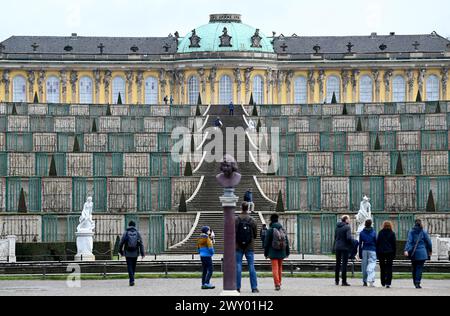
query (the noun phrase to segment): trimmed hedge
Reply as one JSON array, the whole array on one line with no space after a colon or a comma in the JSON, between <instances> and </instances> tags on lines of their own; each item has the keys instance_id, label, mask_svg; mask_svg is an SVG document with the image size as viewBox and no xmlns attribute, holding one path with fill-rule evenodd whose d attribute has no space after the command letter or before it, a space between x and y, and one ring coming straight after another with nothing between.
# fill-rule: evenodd
<instances>
[{"instance_id":1,"label":"trimmed hedge","mask_svg":"<svg viewBox=\"0 0 450 316\"><path fill-rule=\"evenodd\" d=\"M18 262L41 261L73 261L77 252L77 247L75 242L59 242L55 243L20 243L16 244L16 254ZM93 252L96 257L96 260L112 260L112 248L110 242L94 242L94 248Z\"/></svg>"}]
</instances>

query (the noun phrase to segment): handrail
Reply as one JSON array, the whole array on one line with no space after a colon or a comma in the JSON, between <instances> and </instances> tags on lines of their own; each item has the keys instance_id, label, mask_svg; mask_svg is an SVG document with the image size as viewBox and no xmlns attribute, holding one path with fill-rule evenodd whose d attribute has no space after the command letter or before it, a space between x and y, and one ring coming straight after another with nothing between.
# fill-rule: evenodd
<instances>
[{"instance_id":1,"label":"handrail","mask_svg":"<svg viewBox=\"0 0 450 316\"><path fill-rule=\"evenodd\" d=\"M272 200L268 197L266 195L263 191L258 181L256 176L253 176L255 183L259 191L263 197L265 199L271 203L273 204L277 204L278 203Z\"/></svg>"},{"instance_id":2,"label":"handrail","mask_svg":"<svg viewBox=\"0 0 450 316\"><path fill-rule=\"evenodd\" d=\"M200 219L202 213L198 212L193 227L192 227L190 232L184 240L177 244L170 247L169 246L169 250L178 248L179 247L186 243L193 235L194 234Z\"/></svg>"},{"instance_id":3,"label":"handrail","mask_svg":"<svg viewBox=\"0 0 450 316\"><path fill-rule=\"evenodd\" d=\"M241 104L241 106L245 115L248 116L250 116L248 112L246 110L243 104Z\"/></svg>"},{"instance_id":4,"label":"handrail","mask_svg":"<svg viewBox=\"0 0 450 316\"><path fill-rule=\"evenodd\" d=\"M253 151L249 151L249 154L250 158L254 164L256 168L257 168L260 173L264 173L263 169L260 167L255 158L252 152Z\"/></svg>"},{"instance_id":5,"label":"handrail","mask_svg":"<svg viewBox=\"0 0 450 316\"><path fill-rule=\"evenodd\" d=\"M189 203L194 200L201 188L203 184L205 176L202 176L198 185L192 196L185 202L188 203Z\"/></svg>"},{"instance_id":6,"label":"handrail","mask_svg":"<svg viewBox=\"0 0 450 316\"><path fill-rule=\"evenodd\" d=\"M197 173L199 169L200 169L206 157L207 153L208 152L203 152L203 155L201 160L198 165L193 172L193 174Z\"/></svg>"},{"instance_id":7,"label":"handrail","mask_svg":"<svg viewBox=\"0 0 450 316\"><path fill-rule=\"evenodd\" d=\"M249 143L255 148L253 149L259 150L259 148L253 141L250 136L249 132L247 131L246 130L246 134L249 140Z\"/></svg>"},{"instance_id":8,"label":"handrail","mask_svg":"<svg viewBox=\"0 0 450 316\"><path fill-rule=\"evenodd\" d=\"M203 131L203 130L206 126L209 120L209 115L208 115L205 120L204 124L203 125L198 131L201 131L199 132Z\"/></svg>"},{"instance_id":9,"label":"handrail","mask_svg":"<svg viewBox=\"0 0 450 316\"><path fill-rule=\"evenodd\" d=\"M209 111L211 107L211 104L209 104L205 112L202 116L207 116L207 114Z\"/></svg>"},{"instance_id":10,"label":"handrail","mask_svg":"<svg viewBox=\"0 0 450 316\"><path fill-rule=\"evenodd\" d=\"M206 132L205 136L202 141L200 145L196 148L196 151L200 151L202 148L204 144L208 138L209 134L209 132Z\"/></svg>"}]
</instances>

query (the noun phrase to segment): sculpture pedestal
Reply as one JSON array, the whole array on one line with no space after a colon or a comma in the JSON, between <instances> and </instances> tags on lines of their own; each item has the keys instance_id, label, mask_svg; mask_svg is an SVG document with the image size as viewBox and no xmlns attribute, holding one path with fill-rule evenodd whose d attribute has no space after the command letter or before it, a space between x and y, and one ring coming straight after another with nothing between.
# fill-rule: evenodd
<instances>
[{"instance_id":1,"label":"sculpture pedestal","mask_svg":"<svg viewBox=\"0 0 450 316\"><path fill-rule=\"evenodd\" d=\"M85 261L90 262L95 261L95 257L92 252L93 250L93 239L94 233L92 232L78 232L76 233L77 239L77 254L75 257L75 261Z\"/></svg>"},{"instance_id":2,"label":"sculpture pedestal","mask_svg":"<svg viewBox=\"0 0 450 316\"><path fill-rule=\"evenodd\" d=\"M221 294L221 296L239 296L240 294L237 290L236 276L237 272L236 265L236 246L235 211L236 205L239 199L238 197L234 195L235 189L224 189L224 196L220 197L220 200L224 209L224 242L225 240L224 249L224 290Z\"/></svg>"}]
</instances>

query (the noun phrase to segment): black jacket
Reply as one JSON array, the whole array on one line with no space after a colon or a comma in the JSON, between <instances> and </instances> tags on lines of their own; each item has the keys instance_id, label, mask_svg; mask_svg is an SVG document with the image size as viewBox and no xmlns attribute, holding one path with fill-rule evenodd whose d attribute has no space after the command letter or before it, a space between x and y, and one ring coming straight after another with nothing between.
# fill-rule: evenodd
<instances>
[{"instance_id":1,"label":"black jacket","mask_svg":"<svg viewBox=\"0 0 450 316\"><path fill-rule=\"evenodd\" d=\"M335 250L338 251L351 251L353 248L353 239L350 225L347 224L343 222L339 222L337 226L335 233Z\"/></svg>"},{"instance_id":2,"label":"black jacket","mask_svg":"<svg viewBox=\"0 0 450 316\"><path fill-rule=\"evenodd\" d=\"M396 246L396 234L391 230L384 229L379 232L377 242L377 254L382 255L393 254L395 255L397 251Z\"/></svg>"},{"instance_id":3,"label":"black jacket","mask_svg":"<svg viewBox=\"0 0 450 316\"><path fill-rule=\"evenodd\" d=\"M137 258L140 256L145 256L143 240L139 232L137 232L138 236L138 248L134 250L128 250L127 247L127 236L129 231L136 231L138 230L134 227L129 227L122 237L119 247L119 253L123 256L127 257L128 258Z\"/></svg>"}]
</instances>

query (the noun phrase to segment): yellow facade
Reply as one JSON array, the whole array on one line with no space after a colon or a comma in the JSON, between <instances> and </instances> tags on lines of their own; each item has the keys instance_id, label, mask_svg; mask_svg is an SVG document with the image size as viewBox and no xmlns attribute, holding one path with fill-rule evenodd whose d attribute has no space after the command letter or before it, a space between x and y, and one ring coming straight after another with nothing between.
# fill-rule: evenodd
<instances>
[{"instance_id":1,"label":"yellow facade","mask_svg":"<svg viewBox=\"0 0 450 316\"><path fill-rule=\"evenodd\" d=\"M213 86L213 91L211 82L207 80L204 93L197 67L184 70L184 83L180 83L170 79L169 74L165 75L166 86L158 85L158 103L162 105L165 96L170 97L172 90L175 104L189 104L188 80L193 76L197 77L199 84L199 90L204 104L219 104L219 81L222 76L227 75L233 80L233 103L249 103L249 96L253 89L253 81L256 76L261 76L264 80L264 104L294 104L294 80L300 76L308 79L309 70L303 69L293 70L289 94L287 81L282 79L282 85L280 89L275 79L267 90L267 69L254 69L251 74L248 92L246 88L245 68L241 69L241 87L239 92L237 81L235 77L235 68L218 68ZM76 103L80 103L79 90L80 92L79 80L83 77L88 77L93 81L92 94L93 103L103 104L116 103L112 99L114 78L121 77L125 82L125 96L122 96L123 103L132 104L145 104L145 80L151 76L160 82L161 77L159 71L154 70L144 71L140 90L136 81L136 74L138 70L133 70L131 84L127 80L127 70L113 70L108 93L104 80L104 71L101 71L102 75L96 91L94 70L79 70L75 68L67 72L67 90L64 102L62 96L64 91L60 82L60 103ZM308 103L323 103L326 96L327 86L327 78L331 76L339 77L341 84L340 103L360 103L359 93L361 76L368 75L373 79L373 69L361 68L356 78L356 86L354 87L350 78L344 92L342 73L344 69L324 69L323 88L321 93L317 76L320 69L314 68L314 72L316 81L314 85L314 95L311 94L311 85L307 83L307 97ZM32 103L35 93L38 93L41 102L47 102L47 91L46 82L48 78L53 77L61 79L61 69L52 68L48 70L44 68L45 78L40 91L39 88L39 75L41 70L34 70L35 79L32 85L28 79L28 71L21 69L9 69L10 82L9 87L9 98L6 94L4 81L0 85L0 101L13 101L14 77L23 76L26 80L27 101ZM378 78L379 82L379 97L377 98L375 81L373 85L373 102L391 102L393 93L392 80L399 75L405 79L407 92L406 101L411 102L415 101L419 90L419 78L420 68L411 69L414 75L413 88L410 92L407 73L410 69L394 69L390 78L390 92L386 90L385 75L387 70L380 69ZM423 100L427 100L427 78L433 75L439 78L440 100L449 100L450 84L442 78L442 68L427 68L421 92ZM77 71L78 80L75 86L77 91L73 90L70 80L70 72L73 70ZM211 75L210 70L206 68L204 77L206 81ZM351 68L348 72L351 78L352 73ZM0 74L5 70L0 68ZM43 92L42 97L38 91ZM442 86L446 82L446 87Z\"/></svg>"}]
</instances>

